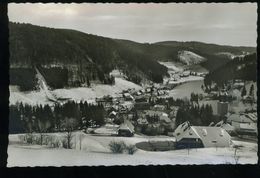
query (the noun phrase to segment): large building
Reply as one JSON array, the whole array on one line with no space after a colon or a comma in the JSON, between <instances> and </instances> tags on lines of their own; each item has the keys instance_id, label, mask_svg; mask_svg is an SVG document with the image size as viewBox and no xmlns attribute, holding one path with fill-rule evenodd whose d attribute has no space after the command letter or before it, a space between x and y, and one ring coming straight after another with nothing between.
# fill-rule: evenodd
<instances>
[{"instance_id":1,"label":"large building","mask_svg":"<svg viewBox=\"0 0 260 178\"><path fill-rule=\"evenodd\" d=\"M176 138L176 149L191 148L195 148L216 147L229 147L231 143L231 138L229 134L223 129L219 127L215 127L195 126L191 126L188 122L184 122L184 123L178 126L175 131L174 134Z\"/></svg>"},{"instance_id":2,"label":"large building","mask_svg":"<svg viewBox=\"0 0 260 178\"><path fill-rule=\"evenodd\" d=\"M228 102L218 102L217 105L217 114L220 116L225 116L228 112Z\"/></svg>"}]
</instances>

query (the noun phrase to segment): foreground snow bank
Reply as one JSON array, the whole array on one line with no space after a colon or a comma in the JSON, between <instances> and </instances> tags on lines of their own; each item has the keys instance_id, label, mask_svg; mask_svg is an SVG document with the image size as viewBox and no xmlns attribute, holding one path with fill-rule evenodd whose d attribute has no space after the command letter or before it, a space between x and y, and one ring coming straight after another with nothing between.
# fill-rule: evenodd
<instances>
[{"instance_id":1,"label":"foreground snow bank","mask_svg":"<svg viewBox=\"0 0 260 178\"><path fill-rule=\"evenodd\" d=\"M208 148L185 150L179 150L160 152L153 152L138 150L134 155L122 154L114 154L109 151L108 144L112 141L123 141L127 144L134 144L141 141L170 140L172 141L175 138L165 137L163 136L158 138L154 137L138 136L127 138L129 137L119 137L95 136L84 134L84 137L82 141L82 147L80 151L78 138L80 134L78 131L73 139L76 144L75 149L65 149L61 148L57 149L53 149L42 146L34 145L22 145L18 143L17 135L10 135L9 138L11 142L8 148L8 167L21 166L81 166L85 165L90 166L104 165L108 166L117 165L162 165L169 164L174 165L179 164L183 165L190 164L234 164L237 162L234 158L234 148ZM243 146L237 151L239 165L240 164L256 164L258 160L257 155L257 144L248 142L234 141L234 144ZM61 136L63 135L57 132L56 136Z\"/></svg>"}]
</instances>

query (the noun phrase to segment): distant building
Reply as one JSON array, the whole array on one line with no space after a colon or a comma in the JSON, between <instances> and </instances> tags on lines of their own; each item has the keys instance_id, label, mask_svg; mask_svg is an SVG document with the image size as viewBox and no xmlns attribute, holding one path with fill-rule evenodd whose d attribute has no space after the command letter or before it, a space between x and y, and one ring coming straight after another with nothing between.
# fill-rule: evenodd
<instances>
[{"instance_id":1,"label":"distant building","mask_svg":"<svg viewBox=\"0 0 260 178\"><path fill-rule=\"evenodd\" d=\"M113 119L116 118L117 114L117 112L113 111L109 113L109 118Z\"/></svg>"},{"instance_id":2,"label":"distant building","mask_svg":"<svg viewBox=\"0 0 260 178\"><path fill-rule=\"evenodd\" d=\"M137 121L138 124L141 125L147 125L148 123L148 122L146 118L142 118L140 117Z\"/></svg>"},{"instance_id":3,"label":"distant building","mask_svg":"<svg viewBox=\"0 0 260 178\"><path fill-rule=\"evenodd\" d=\"M191 126L188 122L184 122L184 123L178 126L175 131L174 134L176 138L176 147L177 149L190 148L194 148L213 147L229 147L231 143L231 138L229 134L223 129L219 127L213 127L195 126Z\"/></svg>"},{"instance_id":4,"label":"distant building","mask_svg":"<svg viewBox=\"0 0 260 178\"><path fill-rule=\"evenodd\" d=\"M217 115L221 116L225 116L228 112L228 102L218 102L217 105Z\"/></svg>"},{"instance_id":5,"label":"distant building","mask_svg":"<svg viewBox=\"0 0 260 178\"><path fill-rule=\"evenodd\" d=\"M123 93L123 96L126 101L133 101L134 99L134 98L131 94L127 93Z\"/></svg>"},{"instance_id":6,"label":"distant building","mask_svg":"<svg viewBox=\"0 0 260 178\"><path fill-rule=\"evenodd\" d=\"M157 111L162 111L166 109L166 106L162 105L155 105L154 104L153 109Z\"/></svg>"}]
</instances>

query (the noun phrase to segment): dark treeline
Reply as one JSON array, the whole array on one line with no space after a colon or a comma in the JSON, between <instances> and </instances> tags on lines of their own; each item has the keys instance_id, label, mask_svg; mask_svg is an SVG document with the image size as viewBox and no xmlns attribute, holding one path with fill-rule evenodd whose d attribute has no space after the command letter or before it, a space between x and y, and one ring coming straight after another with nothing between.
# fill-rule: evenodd
<instances>
[{"instance_id":1,"label":"dark treeline","mask_svg":"<svg viewBox=\"0 0 260 178\"><path fill-rule=\"evenodd\" d=\"M130 50L126 48L121 48L119 51L119 56L126 62L128 70L125 71L127 71L126 75L130 76L130 80L131 78L136 84L138 81L138 79L135 79L143 73L145 77L157 83L162 83L163 81L163 76L166 76L167 74L167 68L164 66L159 64L157 61L153 60L153 58L151 55L140 53L133 51ZM136 68L139 72L137 73L132 72L129 68L133 70Z\"/></svg>"},{"instance_id":2,"label":"dark treeline","mask_svg":"<svg viewBox=\"0 0 260 178\"><path fill-rule=\"evenodd\" d=\"M52 88L56 89L60 88L64 88L64 87L68 86L68 69L59 67L46 68L42 67L38 67L39 70L45 79L48 85Z\"/></svg>"},{"instance_id":3,"label":"dark treeline","mask_svg":"<svg viewBox=\"0 0 260 178\"><path fill-rule=\"evenodd\" d=\"M37 80L35 76L36 75L36 71L34 69L30 68L10 68L9 72L10 74L10 85L17 85L19 86L21 91L26 91L36 89L37 84Z\"/></svg>"},{"instance_id":4,"label":"dark treeline","mask_svg":"<svg viewBox=\"0 0 260 178\"><path fill-rule=\"evenodd\" d=\"M165 98L159 98L155 101L157 102L152 103L154 102L150 102L153 104L159 104L167 106L183 106L188 105L190 104L188 100L180 99L179 98L175 99L172 97L169 97Z\"/></svg>"},{"instance_id":5,"label":"dark treeline","mask_svg":"<svg viewBox=\"0 0 260 178\"><path fill-rule=\"evenodd\" d=\"M188 121L193 125L198 126L208 126L213 122L215 123L219 121L217 117L213 116L213 113L212 106L207 104L205 105L200 106L198 105L189 105L182 107L180 107L177 113L176 118L176 125L182 124L183 122Z\"/></svg>"},{"instance_id":6,"label":"dark treeline","mask_svg":"<svg viewBox=\"0 0 260 178\"><path fill-rule=\"evenodd\" d=\"M220 66L219 68L215 70L210 72L205 76L204 83L206 87L210 87L213 82L214 82L220 87L224 85L227 81L236 79L240 79L250 81L256 81L257 72L256 68L257 62L257 58L256 53L245 56L244 58L236 58L232 60L231 60L224 65Z\"/></svg>"},{"instance_id":7,"label":"dark treeline","mask_svg":"<svg viewBox=\"0 0 260 178\"><path fill-rule=\"evenodd\" d=\"M93 105L86 103L88 102L83 102L77 103L73 101L69 101L63 105L55 104L52 108L48 105L39 105L33 106L26 104L18 103L15 105L10 105L9 110L10 108L9 121L9 133L21 133L28 132L26 133L39 132L39 133L46 132L51 132L64 131L63 125L62 123L69 119L73 121L74 129L79 129L86 128L90 126L100 126L104 124L105 111L103 105Z\"/></svg>"}]
</instances>

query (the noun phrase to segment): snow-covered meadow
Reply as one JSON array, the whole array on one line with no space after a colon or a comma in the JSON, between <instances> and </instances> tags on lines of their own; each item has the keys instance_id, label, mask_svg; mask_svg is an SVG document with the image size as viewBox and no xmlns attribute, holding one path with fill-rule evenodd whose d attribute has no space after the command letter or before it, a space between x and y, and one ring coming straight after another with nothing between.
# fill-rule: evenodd
<instances>
[{"instance_id":1,"label":"snow-covered meadow","mask_svg":"<svg viewBox=\"0 0 260 178\"><path fill-rule=\"evenodd\" d=\"M94 102L95 98L99 98L104 96L107 95L115 96L119 96L119 93L127 89L132 88L137 90L141 89L141 86L137 85L122 78L115 78L115 85L106 85L102 84L94 85L90 88L86 87L82 87L66 89L67 88L53 90L52 93L53 94L59 98L59 97L64 98L71 98L72 100L79 101L83 101ZM13 88L10 88L10 98L9 97L10 104L14 104L18 102L23 102L31 105L42 104L54 104L48 100L46 96L45 90L35 91L23 92L15 90L13 92L11 89Z\"/></svg>"}]
</instances>

